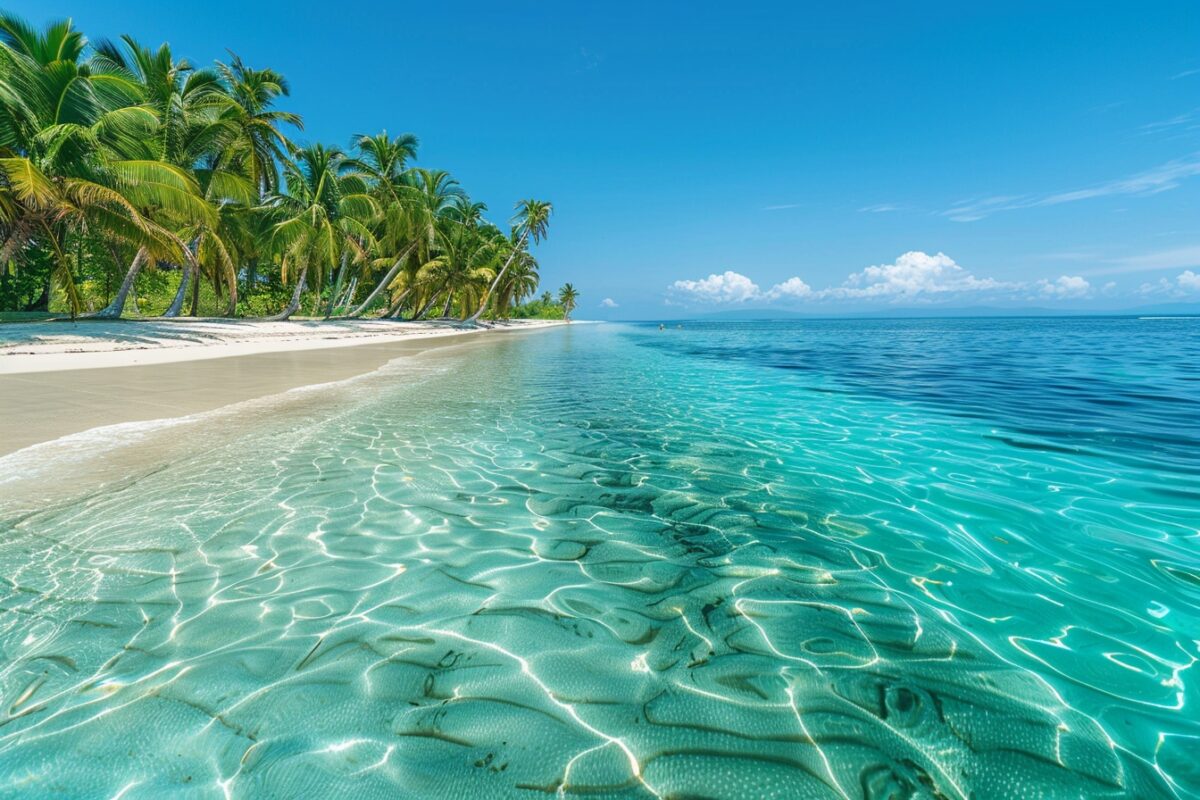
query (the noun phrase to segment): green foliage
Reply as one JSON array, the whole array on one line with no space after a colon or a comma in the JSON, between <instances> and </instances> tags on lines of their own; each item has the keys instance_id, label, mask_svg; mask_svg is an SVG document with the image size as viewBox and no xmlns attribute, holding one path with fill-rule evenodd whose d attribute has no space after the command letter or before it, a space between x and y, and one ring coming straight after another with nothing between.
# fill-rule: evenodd
<instances>
[{"instance_id":1,"label":"green foliage","mask_svg":"<svg viewBox=\"0 0 1200 800\"><path fill-rule=\"evenodd\" d=\"M522 305L538 288L538 263L528 249L546 237L553 205L533 199L518 201L510 235L483 218L487 207L472 200L454 178L442 170L414 167L419 142L414 134L355 135L350 152L317 143L300 149L289 141L286 131L303 127L300 116L275 107L291 94L285 77L272 69L250 67L237 56L205 68L175 54L168 43L151 49L131 37L92 43L68 21L38 29L0 10L0 311L48 310L110 317L167 314L278 316L380 313L408 319L451 314L464 318L520 316L561 319L565 309L548 299Z\"/></svg>"},{"instance_id":2,"label":"green foliage","mask_svg":"<svg viewBox=\"0 0 1200 800\"><path fill-rule=\"evenodd\" d=\"M566 317L563 305L557 301L539 298L514 308L511 314L511 318L522 319L562 320Z\"/></svg>"},{"instance_id":3,"label":"green foliage","mask_svg":"<svg viewBox=\"0 0 1200 800\"><path fill-rule=\"evenodd\" d=\"M33 247L22 257L23 268L18 269L15 261L10 260L0 267L0 309L16 311L26 311L47 310L42 300L48 299L48 292L54 267L54 255L47 247Z\"/></svg>"},{"instance_id":4,"label":"green foliage","mask_svg":"<svg viewBox=\"0 0 1200 800\"><path fill-rule=\"evenodd\" d=\"M578 292L571 283L566 283L559 291L558 300L564 311L564 318L569 321L571 312L576 307L578 296Z\"/></svg>"}]
</instances>

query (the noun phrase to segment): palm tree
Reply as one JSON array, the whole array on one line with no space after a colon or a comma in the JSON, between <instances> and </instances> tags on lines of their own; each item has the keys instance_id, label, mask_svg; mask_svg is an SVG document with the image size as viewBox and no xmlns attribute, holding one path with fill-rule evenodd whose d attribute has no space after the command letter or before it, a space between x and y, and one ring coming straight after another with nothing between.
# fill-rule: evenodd
<instances>
[{"instance_id":1,"label":"palm tree","mask_svg":"<svg viewBox=\"0 0 1200 800\"><path fill-rule=\"evenodd\" d=\"M165 44L151 49L128 36L92 46L68 19L38 29L0 10L0 283L19 277L21 305L29 304L29 276L44 288L36 303L49 307L53 288L62 287L73 314L83 309L82 290L101 272L105 307L90 316L120 318L142 272L160 268L177 269L180 279L165 315L180 315L191 285L191 314L197 314L202 281L209 283L228 315L238 311L240 284L256 285L260 265L292 290L280 319L297 312L306 287L315 287L314 308L323 303L326 317L348 307L353 318L387 302L383 317L422 317L440 301L443 314L503 314L537 289L537 264L529 248L546 236L551 204L534 200L518 202L510 236L485 220L486 205L473 201L445 171L411 167L419 146L415 135L358 135L350 158L335 148L292 146L284 132L289 125L301 128L300 116L275 107L290 92L286 79L273 69L251 69L235 54L212 67L194 66ZM125 272L115 295L109 292L112 267Z\"/></svg>"},{"instance_id":2,"label":"palm tree","mask_svg":"<svg viewBox=\"0 0 1200 800\"><path fill-rule=\"evenodd\" d=\"M517 212L514 216L513 221L519 233L517 242L507 259L483 297L477 310L470 318L471 323L477 322L483 313L489 298L520 251L527 246L530 238L536 243L546 236L550 216L553 212L552 203L531 199L527 199L518 202L515 207Z\"/></svg>"},{"instance_id":3,"label":"palm tree","mask_svg":"<svg viewBox=\"0 0 1200 800\"><path fill-rule=\"evenodd\" d=\"M366 300L356 310L356 315L366 310L382 288L390 288L394 292L383 317L395 317L400 315L408 298L420 285L417 275L420 267L432 259L438 248L439 232L446 221L455 219L465 194L457 181L444 171L413 168L406 173L403 180L405 191L400 196L402 201L389 209L388 220L396 220L396 225L388 228L388 251L397 254L396 264L407 270L402 276L395 265Z\"/></svg>"},{"instance_id":4,"label":"palm tree","mask_svg":"<svg viewBox=\"0 0 1200 800\"><path fill-rule=\"evenodd\" d=\"M102 60L91 64L81 61L87 41L66 22L53 24L41 34L14 16L0 12L0 261L20 256L31 243L40 242L54 253L54 277L66 291L73 313L80 309L80 299L63 249L67 237L89 231L102 233L114 244L129 245L139 252L133 259L138 270L149 257L180 257L179 239L147 213L152 209L183 219L193 219L208 212L186 172L130 154L158 122L154 111L141 105L140 86L126 72ZM137 270L123 284L116 300L100 316L118 316Z\"/></svg>"},{"instance_id":5,"label":"palm tree","mask_svg":"<svg viewBox=\"0 0 1200 800\"><path fill-rule=\"evenodd\" d=\"M219 154L210 158L210 164L194 171L204 197L214 210L214 217L182 228L181 238L189 243L185 250L185 268L174 299L163 317L173 317L180 314L189 278L194 279L191 315L196 316L199 296L198 285L201 274L207 273L217 291L224 284L230 294L224 314L231 317L235 312L238 297L236 259L238 244L245 241L247 216L255 200L255 188L249 177L234 171L227 171L221 167Z\"/></svg>"},{"instance_id":6,"label":"palm tree","mask_svg":"<svg viewBox=\"0 0 1200 800\"><path fill-rule=\"evenodd\" d=\"M93 62L128 75L139 87L143 106L153 112L157 121L148 135L126 156L170 167L187 176L194 194L201 194L200 177L194 172L202 160L209 160L204 178L206 214L180 219L165 209L143 208L169 228L189 227L185 242L177 249L182 263L178 291L165 316L178 316L190 277L200 275L201 267L195 256L201 237L214 238L217 218L213 204L225 195L245 196L238 174L222 168L221 155L231 148L238 130L232 119L238 108L227 95L216 70L195 68L185 59L176 59L167 43L153 50L124 35L121 45L105 41L96 45ZM134 259L122 287L131 286L142 268L156 259ZM126 296L121 291L101 316L120 316ZM236 280L231 281L232 270L224 269L214 273L214 282L222 276L230 287L231 296L236 298ZM193 311L198 298L194 291Z\"/></svg>"},{"instance_id":7,"label":"palm tree","mask_svg":"<svg viewBox=\"0 0 1200 800\"><path fill-rule=\"evenodd\" d=\"M566 322L570 323L570 315L576 304L578 297L578 293L571 283L566 283L559 291L558 299L564 310L564 318Z\"/></svg>"},{"instance_id":8,"label":"palm tree","mask_svg":"<svg viewBox=\"0 0 1200 800\"><path fill-rule=\"evenodd\" d=\"M268 205L277 220L272 229L272 247L281 257L282 276L285 281L294 274L294 291L288 306L272 319L286 320L297 311L307 280L311 275L314 286L321 286L336 264L341 264L343 269L349 260L363 258L374 239L367 223L377 212L378 206L366 192L366 186L357 175L343 173L345 157L340 149L316 144L297 150L296 161L284 164L287 193L276 193L269 198Z\"/></svg>"},{"instance_id":9,"label":"palm tree","mask_svg":"<svg viewBox=\"0 0 1200 800\"><path fill-rule=\"evenodd\" d=\"M391 285L409 257L413 254L422 239L433 240L433 218L442 201L439 197L432 211L426 202L427 196L412 182L407 162L416 157L419 142L413 134L403 134L392 139L385 131L375 136L361 134L354 138L357 157L346 160L347 168L356 171L367 181L372 195L380 205L381 213L376 237L382 257L375 262L366 262L368 271L378 265L390 265L383 278L377 282L367 298L346 316L354 319L366 312L387 287Z\"/></svg>"},{"instance_id":10,"label":"palm tree","mask_svg":"<svg viewBox=\"0 0 1200 800\"><path fill-rule=\"evenodd\" d=\"M415 285L427 290L426 302L413 318L421 319L438 300L445 300L440 317L448 317L457 299L462 309L471 308L484 291L493 275L494 251L490 242L474 230L450 220L443 220L439 226L437 241L437 255L421 267L417 274Z\"/></svg>"},{"instance_id":11,"label":"palm tree","mask_svg":"<svg viewBox=\"0 0 1200 800\"><path fill-rule=\"evenodd\" d=\"M498 318L505 318L512 307L521 303L535 292L539 286L538 262L528 250L521 249L503 277L491 299L493 314ZM498 244L496 250L505 257L515 242L510 240L494 228Z\"/></svg>"},{"instance_id":12,"label":"palm tree","mask_svg":"<svg viewBox=\"0 0 1200 800\"><path fill-rule=\"evenodd\" d=\"M242 164L246 175L257 187L260 197L277 190L280 184L279 165L288 160L288 154L295 148L281 130L281 126L290 125L303 131L303 119L297 114L272 108L278 98L290 96L290 87L285 77L273 69L253 69L245 65L237 54L231 52L231 63L217 62L216 68L224 83L225 90L240 112L235 119L238 135L236 146L230 149L227 157Z\"/></svg>"}]
</instances>

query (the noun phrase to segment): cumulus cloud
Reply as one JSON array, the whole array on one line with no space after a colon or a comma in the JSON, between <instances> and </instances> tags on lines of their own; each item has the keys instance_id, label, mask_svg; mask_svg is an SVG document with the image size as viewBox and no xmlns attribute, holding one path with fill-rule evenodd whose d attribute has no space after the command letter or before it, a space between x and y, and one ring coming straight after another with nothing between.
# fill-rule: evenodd
<instances>
[{"instance_id":1,"label":"cumulus cloud","mask_svg":"<svg viewBox=\"0 0 1200 800\"><path fill-rule=\"evenodd\" d=\"M731 270L696 280L678 280L668 286L667 304L741 304L749 302L782 303L858 300L919 303L987 297L1006 300L1028 299L1067 300L1090 298L1099 293L1111 297L1118 287L1111 280L1097 290L1084 276L1063 274L1057 278L1032 281L1004 281L974 274L945 253L930 254L922 251L909 251L899 256L893 263L871 266L851 274L839 285L817 290L799 277L791 277L764 290L748 276ZM1200 292L1200 275L1188 269L1173 281L1142 285L1141 294Z\"/></svg>"},{"instance_id":2,"label":"cumulus cloud","mask_svg":"<svg viewBox=\"0 0 1200 800\"><path fill-rule=\"evenodd\" d=\"M1075 299L1088 297L1091 292L1090 282L1080 276L1070 276L1064 275L1053 281L1042 279L1035 284L1035 288L1042 296L1059 299Z\"/></svg>"},{"instance_id":3,"label":"cumulus cloud","mask_svg":"<svg viewBox=\"0 0 1200 800\"><path fill-rule=\"evenodd\" d=\"M711 274L706 278L698 280L676 280L671 287L673 291L685 298L707 303L740 303L761 297L760 288L746 276L728 269L723 274Z\"/></svg>"},{"instance_id":4,"label":"cumulus cloud","mask_svg":"<svg viewBox=\"0 0 1200 800\"><path fill-rule=\"evenodd\" d=\"M823 297L842 299L861 298L880 298L909 299L922 295L985 291L1006 288L1010 285L990 278L979 278L964 269L943 252L932 255L919 251L911 251L903 254L892 264L870 266L860 272L850 275L842 286L823 290L818 294Z\"/></svg>"},{"instance_id":5,"label":"cumulus cloud","mask_svg":"<svg viewBox=\"0 0 1200 800\"><path fill-rule=\"evenodd\" d=\"M793 277L772 287L766 294L767 299L796 298L801 298L809 296L812 292L811 287L799 277Z\"/></svg>"},{"instance_id":6,"label":"cumulus cloud","mask_svg":"<svg viewBox=\"0 0 1200 800\"><path fill-rule=\"evenodd\" d=\"M737 304L752 301L770 301L805 298L813 293L811 287L799 277L792 277L764 291L748 277L734 271L728 270L721 274L713 274L701 280L677 280L668 288L677 297L696 302L712 304Z\"/></svg>"},{"instance_id":7,"label":"cumulus cloud","mask_svg":"<svg viewBox=\"0 0 1200 800\"><path fill-rule=\"evenodd\" d=\"M1200 275L1190 270L1186 270L1177 277L1177 284L1184 292L1200 292Z\"/></svg>"},{"instance_id":8,"label":"cumulus cloud","mask_svg":"<svg viewBox=\"0 0 1200 800\"><path fill-rule=\"evenodd\" d=\"M600 307L607 308L617 308L618 304L611 298L605 298L600 302Z\"/></svg>"}]
</instances>

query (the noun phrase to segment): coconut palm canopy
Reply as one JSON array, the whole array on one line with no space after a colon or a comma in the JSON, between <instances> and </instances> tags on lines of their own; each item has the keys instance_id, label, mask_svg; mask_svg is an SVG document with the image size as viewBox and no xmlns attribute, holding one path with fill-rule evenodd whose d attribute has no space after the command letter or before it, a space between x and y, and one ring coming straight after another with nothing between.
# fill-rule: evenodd
<instances>
[{"instance_id":1,"label":"coconut palm canopy","mask_svg":"<svg viewBox=\"0 0 1200 800\"><path fill-rule=\"evenodd\" d=\"M558 298L559 302L563 309L565 321L570 321L570 314L577 304L578 296L578 292L571 283L566 283L559 291Z\"/></svg>"},{"instance_id":2,"label":"coconut palm canopy","mask_svg":"<svg viewBox=\"0 0 1200 800\"><path fill-rule=\"evenodd\" d=\"M538 262L528 249L546 237L552 206L536 199L518 202L510 236L485 219L486 205L474 201L448 172L415 166L420 142L414 134L357 133L345 149L328 143L297 144L303 125L300 115L277 106L291 95L286 77L271 68L249 65L233 52L209 66L193 63L164 44L154 47L129 37L91 42L68 20L37 29L12 14L0 12L0 310L54 312L115 318L125 315L333 316L454 317L474 320L513 314L538 288Z\"/></svg>"}]
</instances>

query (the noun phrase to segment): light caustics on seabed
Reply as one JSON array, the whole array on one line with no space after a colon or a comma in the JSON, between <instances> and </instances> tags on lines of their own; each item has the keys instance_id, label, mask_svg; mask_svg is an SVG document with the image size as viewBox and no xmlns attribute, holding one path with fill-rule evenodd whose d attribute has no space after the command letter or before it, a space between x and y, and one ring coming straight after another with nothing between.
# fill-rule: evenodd
<instances>
[{"instance_id":1,"label":"light caustics on seabed","mask_svg":"<svg viewBox=\"0 0 1200 800\"><path fill-rule=\"evenodd\" d=\"M1195 631L1200 630L1200 468L1191 420L1200 408L1200 338L1130 320L987 320L695 325L660 333L655 326L582 327L479 343L402 361L357 381L155 431L135 443L137 467L102 489L79 486L76 498L6 513L0 547L0 794L29 796L364 797L1189 797L1199 793ZM52 486L57 469L44 463L37 478Z\"/></svg>"}]
</instances>

